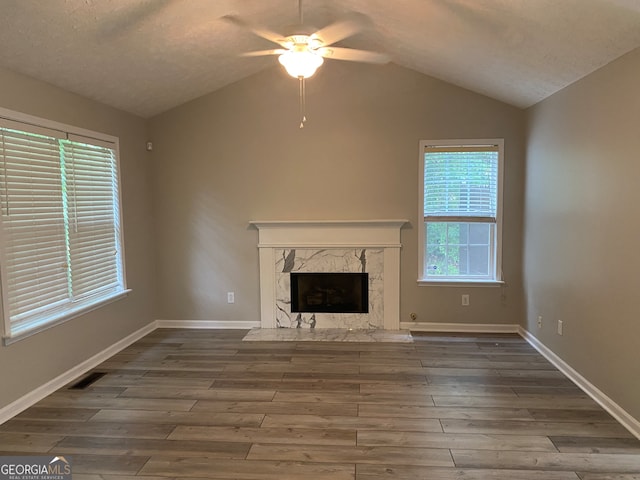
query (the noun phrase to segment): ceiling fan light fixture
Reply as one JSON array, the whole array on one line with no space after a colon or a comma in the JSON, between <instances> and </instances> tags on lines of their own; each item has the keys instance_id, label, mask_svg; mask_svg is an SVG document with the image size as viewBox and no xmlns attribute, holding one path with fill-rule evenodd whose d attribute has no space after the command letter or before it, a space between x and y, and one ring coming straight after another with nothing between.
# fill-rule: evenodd
<instances>
[{"instance_id":1,"label":"ceiling fan light fixture","mask_svg":"<svg viewBox=\"0 0 640 480\"><path fill-rule=\"evenodd\" d=\"M279 56L279 61L284 67L289 75L295 78L310 78L322 64L324 61L323 57L318 54L311 51L306 47L303 49L296 49L285 52Z\"/></svg>"}]
</instances>

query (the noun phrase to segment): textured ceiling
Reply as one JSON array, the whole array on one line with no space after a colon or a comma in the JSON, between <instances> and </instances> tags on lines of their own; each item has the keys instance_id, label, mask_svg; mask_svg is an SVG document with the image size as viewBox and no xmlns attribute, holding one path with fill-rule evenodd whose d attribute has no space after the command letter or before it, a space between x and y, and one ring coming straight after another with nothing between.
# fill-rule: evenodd
<instances>
[{"instance_id":1,"label":"textured ceiling","mask_svg":"<svg viewBox=\"0 0 640 480\"><path fill-rule=\"evenodd\" d=\"M219 18L231 13L281 33L298 20L298 0L0 0L0 66L1 66L147 118L278 63L276 57L245 58L237 55L245 51L271 48L275 45ZM366 15L368 28L338 45L387 52L395 63L523 108L531 105L640 45L640 0L304 0L304 22L320 28L354 11Z\"/></svg>"}]
</instances>

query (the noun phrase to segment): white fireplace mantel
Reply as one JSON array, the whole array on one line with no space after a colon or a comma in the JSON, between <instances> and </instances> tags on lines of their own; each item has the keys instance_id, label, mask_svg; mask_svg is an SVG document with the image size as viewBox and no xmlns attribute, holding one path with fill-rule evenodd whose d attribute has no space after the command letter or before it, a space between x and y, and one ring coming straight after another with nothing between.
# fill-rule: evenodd
<instances>
[{"instance_id":1,"label":"white fireplace mantel","mask_svg":"<svg viewBox=\"0 0 640 480\"><path fill-rule=\"evenodd\" d=\"M381 249L383 253L383 323L380 327L389 330L398 330L400 314L400 229L408 221L403 219L391 220L348 220L326 221L251 221L250 224L258 229L258 241L260 270L261 328L276 328L276 249L347 249L352 248Z\"/></svg>"}]
</instances>

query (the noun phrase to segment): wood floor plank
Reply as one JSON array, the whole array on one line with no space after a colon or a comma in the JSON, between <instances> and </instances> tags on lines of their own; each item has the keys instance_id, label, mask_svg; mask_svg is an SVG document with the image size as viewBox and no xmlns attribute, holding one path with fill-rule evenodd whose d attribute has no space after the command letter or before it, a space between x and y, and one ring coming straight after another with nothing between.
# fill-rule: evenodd
<instances>
[{"instance_id":1,"label":"wood floor plank","mask_svg":"<svg viewBox=\"0 0 640 480\"><path fill-rule=\"evenodd\" d=\"M103 409L94 415L91 420L93 422L119 422L142 423L180 425L228 425L255 427L260 426L264 418L264 414L244 413L210 412L205 413L199 412L152 411L138 410L125 410Z\"/></svg>"},{"instance_id":2,"label":"wood floor plank","mask_svg":"<svg viewBox=\"0 0 640 480\"><path fill-rule=\"evenodd\" d=\"M525 397L531 395L537 396L542 395L551 395L558 396L562 395L579 396L585 393L576 386L572 384L565 386L557 386L553 387L547 386L513 386L512 389L518 396Z\"/></svg>"},{"instance_id":3,"label":"wood floor plank","mask_svg":"<svg viewBox=\"0 0 640 480\"><path fill-rule=\"evenodd\" d=\"M462 408L450 407L426 407L411 405L391 405L369 404L363 404L359 406L359 415L365 417L395 417L418 418L447 419L467 419L490 420L533 420L527 409L517 408L478 408L466 407Z\"/></svg>"},{"instance_id":4,"label":"wood floor plank","mask_svg":"<svg viewBox=\"0 0 640 480\"><path fill-rule=\"evenodd\" d=\"M284 373L282 378L284 382L290 382L316 380L330 381L335 382L358 383L382 383L386 384L405 383L422 383L427 384L427 380L426 375L381 373L377 374L353 374L343 373L339 369L340 373L326 373L322 374L318 373Z\"/></svg>"},{"instance_id":5,"label":"wood floor plank","mask_svg":"<svg viewBox=\"0 0 640 480\"><path fill-rule=\"evenodd\" d=\"M508 361L504 360L499 361L486 359L470 359L460 360L457 356L453 358L443 359L438 357L428 358L421 358L421 363L423 367L440 368L479 368L495 370L499 372L506 370L545 371L552 371L559 374L556 367L549 363L537 362L533 362L525 360L512 360Z\"/></svg>"},{"instance_id":6,"label":"wood floor plank","mask_svg":"<svg viewBox=\"0 0 640 480\"><path fill-rule=\"evenodd\" d=\"M529 407L528 411L535 420L546 421L558 421L571 422L569 421L585 422L618 423L612 416L602 409L570 409L538 408L534 409Z\"/></svg>"},{"instance_id":7,"label":"wood floor plank","mask_svg":"<svg viewBox=\"0 0 640 480\"><path fill-rule=\"evenodd\" d=\"M336 429L381 430L419 431L424 432L442 432L441 422L436 419L401 418L381 417L360 417L301 415L266 415L261 425L264 427L305 428L323 428Z\"/></svg>"},{"instance_id":8,"label":"wood floor plank","mask_svg":"<svg viewBox=\"0 0 640 480\"><path fill-rule=\"evenodd\" d=\"M107 360L100 366L106 368L124 370L122 371L131 370L200 370L208 372L221 372L226 367L216 362L200 362L178 361L169 361L155 362L151 360L147 361L138 361L132 362L112 360Z\"/></svg>"},{"instance_id":9,"label":"wood floor plank","mask_svg":"<svg viewBox=\"0 0 640 480\"><path fill-rule=\"evenodd\" d=\"M411 405L434 406L431 396L427 395L399 395L396 393L389 393L387 388L386 393L367 393L363 394L353 393L338 393L296 392L277 392L273 399L274 401L283 402L324 403L350 403L365 404L369 403L378 404L392 404Z\"/></svg>"},{"instance_id":10,"label":"wood floor plank","mask_svg":"<svg viewBox=\"0 0 640 480\"><path fill-rule=\"evenodd\" d=\"M13 418L24 420L31 419L31 420L54 421L68 421L72 422L77 421L85 421L93 417L100 410L97 408L63 408L47 407L33 406L19 414Z\"/></svg>"},{"instance_id":11,"label":"wood floor plank","mask_svg":"<svg viewBox=\"0 0 640 480\"><path fill-rule=\"evenodd\" d=\"M528 470L558 470L592 472L640 473L640 455L593 454L575 453L549 453L537 452L524 455L520 452L506 451L471 450L451 450L456 466L463 468L491 468L497 466L501 468Z\"/></svg>"},{"instance_id":12,"label":"wood floor plank","mask_svg":"<svg viewBox=\"0 0 640 480\"><path fill-rule=\"evenodd\" d=\"M360 365L360 374L396 374L415 375L454 376L460 375L463 376L499 376L498 371L494 369L478 368L457 368L435 367L425 367L421 366L415 367L395 365L379 364L374 364L370 365Z\"/></svg>"},{"instance_id":13,"label":"wood floor plank","mask_svg":"<svg viewBox=\"0 0 640 480\"><path fill-rule=\"evenodd\" d=\"M236 371L222 371L215 374L214 378L217 380L250 380L254 381L275 380L283 380L285 373L276 371L272 372L262 372L246 371L242 372ZM309 374L303 373L302 376L305 377Z\"/></svg>"},{"instance_id":14,"label":"wood floor plank","mask_svg":"<svg viewBox=\"0 0 640 480\"><path fill-rule=\"evenodd\" d=\"M567 378L540 378L518 377L489 376L467 375L428 375L427 379L430 385L448 385L452 384L475 385L506 386L514 387L525 386L562 387L568 387L573 385Z\"/></svg>"},{"instance_id":15,"label":"wood floor plank","mask_svg":"<svg viewBox=\"0 0 640 480\"><path fill-rule=\"evenodd\" d=\"M355 480L355 464L324 464L304 462L280 461L239 461L215 459L203 457L196 458L166 457L152 457L140 471L140 475L147 476L154 476L174 478L205 478L213 480L311 480Z\"/></svg>"},{"instance_id":16,"label":"wood floor plank","mask_svg":"<svg viewBox=\"0 0 640 480\"><path fill-rule=\"evenodd\" d=\"M63 436L59 435L32 433L24 433L0 432L0 450L5 451L10 451L23 452L28 451L36 453L39 452L47 452L59 442L63 440Z\"/></svg>"},{"instance_id":17,"label":"wood floor plank","mask_svg":"<svg viewBox=\"0 0 640 480\"><path fill-rule=\"evenodd\" d=\"M502 396L492 396L488 395L482 396L443 396L433 395L435 406L464 407L512 407L542 409L574 409L595 410L601 408L591 399L584 396L573 397L569 396L557 396L551 395L536 397L531 397L505 398Z\"/></svg>"},{"instance_id":18,"label":"wood floor plank","mask_svg":"<svg viewBox=\"0 0 640 480\"><path fill-rule=\"evenodd\" d=\"M121 393L120 397L143 398L174 399L207 400L212 401L271 401L276 394L276 390L242 389L197 389L193 388L185 389L180 389L164 387L130 387Z\"/></svg>"},{"instance_id":19,"label":"wood floor plank","mask_svg":"<svg viewBox=\"0 0 640 480\"><path fill-rule=\"evenodd\" d=\"M173 379L200 379L202 383L194 383L185 386L189 387L200 388L205 388L207 383L210 385L224 373L222 372L211 372L206 370L176 370L166 369L164 370L154 370L144 371L142 378L149 379L150 386L153 386L153 382L162 382L162 380L150 380L160 378ZM125 385L128 386L143 386L138 384L136 385Z\"/></svg>"},{"instance_id":20,"label":"wood floor plank","mask_svg":"<svg viewBox=\"0 0 640 480\"><path fill-rule=\"evenodd\" d=\"M255 373L268 372L303 373L301 374L314 373L334 373L336 370L336 364L332 363L324 364L289 363L291 364L269 363L248 363L244 364L232 364L224 366L224 372L228 373L241 372L250 372ZM342 374L359 374L359 365L348 365L341 364L339 369Z\"/></svg>"},{"instance_id":21,"label":"wood floor plank","mask_svg":"<svg viewBox=\"0 0 640 480\"><path fill-rule=\"evenodd\" d=\"M377 356L365 357L346 358L341 355L324 355L320 356L304 355L294 355L291 360L292 364L332 363L339 363L343 364L347 362L356 365L378 365L380 364L411 368L412 367L419 368L423 366L418 358L390 357L381 358Z\"/></svg>"},{"instance_id":22,"label":"wood floor plank","mask_svg":"<svg viewBox=\"0 0 640 480\"><path fill-rule=\"evenodd\" d=\"M431 466L454 466L451 457L449 450L445 449L399 447L379 447L375 446L369 447L326 446L322 445L313 446L301 445L296 446L258 443L252 445L246 459L251 460L262 460L303 461L321 463L341 463L354 462L358 464L373 463Z\"/></svg>"},{"instance_id":23,"label":"wood floor plank","mask_svg":"<svg viewBox=\"0 0 640 480\"><path fill-rule=\"evenodd\" d=\"M356 468L356 480L463 480L579 480L577 475L572 472L535 471L527 470L468 469L450 468L387 465L375 465L359 464Z\"/></svg>"},{"instance_id":24,"label":"wood floor plank","mask_svg":"<svg viewBox=\"0 0 640 480\"><path fill-rule=\"evenodd\" d=\"M517 395L512 388L507 386L459 385L428 385L424 383L398 383L393 386L393 393L400 397L407 395L425 395L454 396L458 395L465 396L501 396L505 397L516 398ZM384 384L375 383L371 384L367 383L360 383L360 393L365 394L384 394L389 393L389 387Z\"/></svg>"},{"instance_id":25,"label":"wood floor plank","mask_svg":"<svg viewBox=\"0 0 640 480\"><path fill-rule=\"evenodd\" d=\"M242 352L231 355L226 354L222 355L218 352L204 351L191 351L189 352L171 353L164 356L166 360L194 361L199 362L216 362L221 364L250 363L291 363L293 357L290 353L282 354L276 352L257 354L247 354Z\"/></svg>"},{"instance_id":26,"label":"wood floor plank","mask_svg":"<svg viewBox=\"0 0 640 480\"><path fill-rule=\"evenodd\" d=\"M140 470L148 461L150 457L140 457L128 455L111 456L105 455L91 455L79 454L73 456L72 465L72 472L74 477L78 474L120 475L136 475Z\"/></svg>"},{"instance_id":27,"label":"wood floor plank","mask_svg":"<svg viewBox=\"0 0 640 480\"><path fill-rule=\"evenodd\" d=\"M326 445L339 445L356 446L356 430L315 428L275 428L264 427L257 428L243 427L187 426L177 426L168 438L174 440L209 440L239 442L262 443Z\"/></svg>"},{"instance_id":28,"label":"wood floor plank","mask_svg":"<svg viewBox=\"0 0 640 480\"><path fill-rule=\"evenodd\" d=\"M52 408L77 408L119 409L138 410L154 410L189 411L195 404L196 400L174 399L158 399L116 398L105 398L89 396L83 396L75 398L63 398L55 396L50 396L35 404L38 406Z\"/></svg>"},{"instance_id":29,"label":"wood floor plank","mask_svg":"<svg viewBox=\"0 0 640 480\"><path fill-rule=\"evenodd\" d=\"M617 453L640 454L640 440L633 438L602 438L584 437L552 436L550 439L561 453Z\"/></svg>"},{"instance_id":30,"label":"wood floor plank","mask_svg":"<svg viewBox=\"0 0 640 480\"><path fill-rule=\"evenodd\" d=\"M283 414L290 414L295 415L299 414L314 415L335 415L354 416L358 414L358 408L357 404L340 404L336 403L330 404L317 403L271 402L260 402L256 401L238 402L212 401L198 400L191 410L193 412L213 412L246 413Z\"/></svg>"},{"instance_id":31,"label":"wood floor plank","mask_svg":"<svg viewBox=\"0 0 640 480\"><path fill-rule=\"evenodd\" d=\"M559 371L554 369L537 369L515 368L503 368L499 369L496 369L497 374L504 377L519 377L542 378L565 378L563 374Z\"/></svg>"},{"instance_id":32,"label":"wood floor plank","mask_svg":"<svg viewBox=\"0 0 640 480\"><path fill-rule=\"evenodd\" d=\"M230 380L216 379L211 388L232 389L274 389L278 391L304 391L341 392L352 392L356 393L360 391L360 384L356 383L337 382L318 380L287 382L283 382L279 380L248 380L240 379Z\"/></svg>"},{"instance_id":33,"label":"wood floor plank","mask_svg":"<svg viewBox=\"0 0 640 480\"><path fill-rule=\"evenodd\" d=\"M211 387L214 381L210 374L206 372L207 378L203 378L202 372L199 372L199 376L195 377L186 377L175 375L168 376L132 375L119 375L109 374L97 381L95 385L101 386L134 387L165 388L181 389L192 388L200 388L205 389Z\"/></svg>"},{"instance_id":34,"label":"wood floor plank","mask_svg":"<svg viewBox=\"0 0 640 480\"><path fill-rule=\"evenodd\" d=\"M174 425L122 423L74 422L12 419L0 426L0 432L6 432L68 436L114 437L119 438L129 438L160 439L165 438L174 430Z\"/></svg>"},{"instance_id":35,"label":"wood floor plank","mask_svg":"<svg viewBox=\"0 0 640 480\"><path fill-rule=\"evenodd\" d=\"M579 422L551 422L529 421L509 421L475 420L444 419L440 421L445 433L475 433L498 434L509 434L515 432L520 434L535 435L562 436L599 437L612 438L634 438L631 434L619 424Z\"/></svg>"},{"instance_id":36,"label":"wood floor plank","mask_svg":"<svg viewBox=\"0 0 640 480\"><path fill-rule=\"evenodd\" d=\"M55 448L56 453L75 455L80 454L132 456L153 456L164 455L185 457L190 456L196 457L205 456L213 458L227 458L244 459L251 445L250 443L203 440L196 441L186 440L146 439L92 437L68 437L57 444Z\"/></svg>"},{"instance_id":37,"label":"wood floor plank","mask_svg":"<svg viewBox=\"0 0 640 480\"><path fill-rule=\"evenodd\" d=\"M557 452L556 447L547 436L519 435L471 434L458 434L436 433L391 431L359 431L357 435L358 446L395 446L402 447L406 446L434 448L486 450L540 451L545 452Z\"/></svg>"},{"instance_id":38,"label":"wood floor plank","mask_svg":"<svg viewBox=\"0 0 640 480\"><path fill-rule=\"evenodd\" d=\"M117 398L125 389L121 387L99 387L90 386L83 389L76 389L66 388L58 390L50 395L52 397L60 397L68 399L71 399L79 397L91 397L91 396L99 398Z\"/></svg>"}]
</instances>

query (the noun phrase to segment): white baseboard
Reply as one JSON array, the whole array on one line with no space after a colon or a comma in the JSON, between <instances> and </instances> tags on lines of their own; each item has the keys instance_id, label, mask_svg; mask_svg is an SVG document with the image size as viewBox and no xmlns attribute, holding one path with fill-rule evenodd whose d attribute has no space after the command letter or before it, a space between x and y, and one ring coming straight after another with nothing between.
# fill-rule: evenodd
<instances>
[{"instance_id":1,"label":"white baseboard","mask_svg":"<svg viewBox=\"0 0 640 480\"><path fill-rule=\"evenodd\" d=\"M542 355L582 390L588 395L635 436L640 440L640 421L632 416L603 392L585 378L528 331L519 326L519 334Z\"/></svg>"},{"instance_id":2,"label":"white baseboard","mask_svg":"<svg viewBox=\"0 0 640 480\"><path fill-rule=\"evenodd\" d=\"M156 322L152 322L122 339L88 359L51 380L4 407L0 409L0 425L20 413L81 375L94 368L114 355L156 329Z\"/></svg>"},{"instance_id":3,"label":"white baseboard","mask_svg":"<svg viewBox=\"0 0 640 480\"><path fill-rule=\"evenodd\" d=\"M173 328L196 329L245 329L260 328L260 322L230 321L206 320L156 320L156 324L157 328Z\"/></svg>"},{"instance_id":4,"label":"white baseboard","mask_svg":"<svg viewBox=\"0 0 640 480\"><path fill-rule=\"evenodd\" d=\"M475 324L453 323L440 323L418 322L400 322L400 329L407 330L430 332L472 333L518 333L520 326L515 324Z\"/></svg>"}]
</instances>

